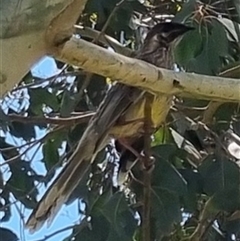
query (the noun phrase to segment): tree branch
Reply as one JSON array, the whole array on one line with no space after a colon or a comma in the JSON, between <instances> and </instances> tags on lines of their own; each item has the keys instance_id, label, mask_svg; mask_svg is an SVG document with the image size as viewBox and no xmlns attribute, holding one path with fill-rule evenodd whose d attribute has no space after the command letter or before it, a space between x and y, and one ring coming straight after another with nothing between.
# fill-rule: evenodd
<instances>
[{"instance_id":1,"label":"tree branch","mask_svg":"<svg viewBox=\"0 0 240 241\"><path fill-rule=\"evenodd\" d=\"M113 53L105 49L78 38L73 37L61 47L54 48L50 54L64 62L82 67L86 71L92 72L101 75L106 76L119 81L125 84L145 89L147 91L160 95L164 93L186 97L192 97L200 99L204 99L229 102L240 102L240 80L236 79L202 75L190 73L176 72L156 67L152 65L136 59L126 57L116 53Z\"/></svg>"},{"instance_id":2,"label":"tree branch","mask_svg":"<svg viewBox=\"0 0 240 241\"><path fill-rule=\"evenodd\" d=\"M130 56L132 55L134 51L129 48L123 46L119 41L112 37L108 35L104 34L104 35L102 34L99 38L99 40L98 41L104 44L113 48L116 52L126 56ZM88 27L77 25L75 25L76 31L74 31L82 36L87 37L92 39L96 39L100 34L100 31Z\"/></svg>"},{"instance_id":3,"label":"tree branch","mask_svg":"<svg viewBox=\"0 0 240 241\"><path fill-rule=\"evenodd\" d=\"M36 62L47 53L47 46L45 40L51 41L51 36L45 34L47 30L54 34L58 35L58 32L65 31L70 28L69 33L73 34L73 26L84 8L87 0L67 0L49 1L45 0L39 1L24 0L20 1L6 1L1 6L0 42L1 50L0 79L0 97L2 97L6 92L11 90Z\"/></svg>"},{"instance_id":4,"label":"tree branch","mask_svg":"<svg viewBox=\"0 0 240 241\"><path fill-rule=\"evenodd\" d=\"M55 118L47 117L37 117L27 116L23 116L12 114L6 115L9 121L13 122L14 121L25 123L29 123L40 124L44 123L48 124L59 125L67 126L79 124L87 122L95 113L93 112L89 112L91 113L84 113L77 116L65 118L60 118L53 117Z\"/></svg>"}]
</instances>

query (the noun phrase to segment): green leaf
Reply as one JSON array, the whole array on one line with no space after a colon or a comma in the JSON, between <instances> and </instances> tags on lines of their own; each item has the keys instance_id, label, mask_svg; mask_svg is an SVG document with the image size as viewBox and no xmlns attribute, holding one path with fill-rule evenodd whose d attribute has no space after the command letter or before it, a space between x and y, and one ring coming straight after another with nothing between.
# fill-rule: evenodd
<instances>
[{"instance_id":1,"label":"green leaf","mask_svg":"<svg viewBox=\"0 0 240 241\"><path fill-rule=\"evenodd\" d=\"M88 240L113 241L111 240L120 241L131 241L137 225L134 214L128 206L123 193L117 192L113 195L111 189L106 192L100 195L92 195L91 205L87 207L91 218L89 225L80 231L76 237L75 241L76 240L82 241Z\"/></svg>"},{"instance_id":2,"label":"green leaf","mask_svg":"<svg viewBox=\"0 0 240 241\"><path fill-rule=\"evenodd\" d=\"M165 160L169 160L171 156L172 157L174 155L177 150L177 149L176 145L172 144L163 144L159 145L152 147L152 151L158 156Z\"/></svg>"},{"instance_id":3,"label":"green leaf","mask_svg":"<svg viewBox=\"0 0 240 241\"><path fill-rule=\"evenodd\" d=\"M42 114L42 109L44 106L45 105L53 109L53 111L57 111L59 109L59 105L58 100L56 94L52 93L51 93L45 88L38 88L36 89L30 89L28 90L30 98L30 104L29 108L31 108L32 112L33 112L38 115L41 114Z\"/></svg>"},{"instance_id":4,"label":"green leaf","mask_svg":"<svg viewBox=\"0 0 240 241\"><path fill-rule=\"evenodd\" d=\"M236 119L232 121L232 124L234 133L236 133L239 137L240 135L240 114L239 112L238 117L234 118Z\"/></svg>"},{"instance_id":5,"label":"green leaf","mask_svg":"<svg viewBox=\"0 0 240 241\"><path fill-rule=\"evenodd\" d=\"M238 232L239 234L240 230L239 231L240 223L240 219L235 219L237 220L229 221L226 223L226 231L230 233L236 233Z\"/></svg>"},{"instance_id":6,"label":"green leaf","mask_svg":"<svg viewBox=\"0 0 240 241\"><path fill-rule=\"evenodd\" d=\"M231 213L240 209L240 192L239 188L236 188L234 186L231 188L226 188L223 190L221 190L214 194L212 202L213 202L215 208L222 211L226 211ZM239 187L239 181L238 183L238 187Z\"/></svg>"},{"instance_id":7,"label":"green leaf","mask_svg":"<svg viewBox=\"0 0 240 241\"><path fill-rule=\"evenodd\" d=\"M91 80L87 88L87 94L90 99L91 103L95 106L98 106L101 102L102 101L104 96L106 92L106 86L107 88L106 81L105 77L98 75L94 74L96 75L93 75Z\"/></svg>"},{"instance_id":8,"label":"green leaf","mask_svg":"<svg viewBox=\"0 0 240 241\"><path fill-rule=\"evenodd\" d=\"M211 31L212 47L214 47L215 51L218 55L219 56L223 57L227 55L228 55L228 46L229 48L228 40L225 28L225 26L218 21L216 20L212 20L212 22L211 27L212 27ZM222 41L219 41L220 40Z\"/></svg>"},{"instance_id":9,"label":"green leaf","mask_svg":"<svg viewBox=\"0 0 240 241\"><path fill-rule=\"evenodd\" d=\"M95 217L91 217L91 222L90 220L89 225L85 225L84 227L79 230L78 229L74 230L73 229L73 233L68 240L83 241L97 241L95 240L102 241L106 241L109 231L109 224L105 218L101 216L93 216Z\"/></svg>"},{"instance_id":10,"label":"green leaf","mask_svg":"<svg viewBox=\"0 0 240 241\"><path fill-rule=\"evenodd\" d=\"M188 69L188 65L189 61L190 61L200 54L203 48L202 37L201 32L200 34L199 29L195 29L195 30L190 31L184 35L182 39L179 43L174 50L174 54L176 62L181 66L182 66L186 69Z\"/></svg>"},{"instance_id":11,"label":"green leaf","mask_svg":"<svg viewBox=\"0 0 240 241\"><path fill-rule=\"evenodd\" d=\"M9 163L9 167L12 174L6 185L7 186L9 191L15 196L15 198L24 204L26 208L30 208L31 209L35 207L37 203L36 197L38 193L38 191L35 187L34 181L39 180L40 176L36 175L32 168L31 169L30 163L19 159L14 161L14 163Z\"/></svg>"},{"instance_id":12,"label":"green leaf","mask_svg":"<svg viewBox=\"0 0 240 241\"><path fill-rule=\"evenodd\" d=\"M1 106L0 107L0 125L2 130L6 131L7 129L7 124L10 120L10 117L4 113L4 112Z\"/></svg>"},{"instance_id":13,"label":"green leaf","mask_svg":"<svg viewBox=\"0 0 240 241\"><path fill-rule=\"evenodd\" d=\"M45 166L48 171L57 163L58 163L59 159L59 151L58 153L59 143L54 139L48 139L43 145L43 150L42 148L43 154L43 158Z\"/></svg>"},{"instance_id":14,"label":"green leaf","mask_svg":"<svg viewBox=\"0 0 240 241\"><path fill-rule=\"evenodd\" d=\"M0 195L1 199L0 200L0 207L2 214L0 221L3 222L9 221L9 220L11 217L11 212L12 214L11 207L10 193L8 189L4 187L4 189L2 186L1 190L2 188L3 190Z\"/></svg>"},{"instance_id":15,"label":"green leaf","mask_svg":"<svg viewBox=\"0 0 240 241\"><path fill-rule=\"evenodd\" d=\"M240 23L240 2L237 0L233 0L233 4L234 3L237 14L237 16L235 16L236 20ZM240 35L238 35L239 37L240 39Z\"/></svg>"},{"instance_id":16,"label":"green leaf","mask_svg":"<svg viewBox=\"0 0 240 241\"><path fill-rule=\"evenodd\" d=\"M203 163L199 168L199 172L203 178L204 186L204 191L210 196L214 195L216 193L226 191L226 192L230 191L234 189L236 190L236 194L238 193L237 191L239 188L239 168L236 163L233 162L227 159L223 155L220 157L216 158L216 156L212 155L206 158ZM218 154L221 155L221 153Z\"/></svg>"},{"instance_id":17,"label":"green leaf","mask_svg":"<svg viewBox=\"0 0 240 241\"><path fill-rule=\"evenodd\" d=\"M18 241L19 239L16 234L12 231L6 228L0 227L0 234L1 240L8 241Z\"/></svg>"},{"instance_id":18,"label":"green leaf","mask_svg":"<svg viewBox=\"0 0 240 241\"><path fill-rule=\"evenodd\" d=\"M88 201L88 208L93 215L95 212L95 215L99 214L107 201L111 198L112 194L112 192L113 191L109 190L100 195L97 192L97 196L94 192L91 192Z\"/></svg>"},{"instance_id":19,"label":"green leaf","mask_svg":"<svg viewBox=\"0 0 240 241\"><path fill-rule=\"evenodd\" d=\"M70 132L69 135L69 139L71 146L73 143L77 143L79 141L87 126L87 123L84 123L76 125Z\"/></svg>"},{"instance_id":20,"label":"green leaf","mask_svg":"<svg viewBox=\"0 0 240 241\"><path fill-rule=\"evenodd\" d=\"M10 171L11 175L9 179L6 183L3 191L1 194L1 198L5 200L5 206L9 201L9 193L11 192L17 200L21 202L28 208L33 208L37 205L36 197L38 193L38 189L35 188L35 181L39 181L42 177L36 174L32 168L30 162L22 160L19 158L14 160L14 162L9 162L8 164ZM13 157L19 156L17 149L13 149L14 146L10 145L5 142L3 138L0 138L0 148L13 148L10 150L6 149L1 152L4 159L7 160ZM7 220L9 216L9 209L3 210L6 211L4 219Z\"/></svg>"},{"instance_id":21,"label":"green leaf","mask_svg":"<svg viewBox=\"0 0 240 241\"><path fill-rule=\"evenodd\" d=\"M152 186L155 186L169 191L170 192L178 194L176 195L182 196L186 194L187 188L187 184L183 177L181 175L173 165L166 160L168 159L158 158L157 156L155 163L155 167L154 171L152 175ZM171 145L165 145L165 150L163 147L162 155L164 155L169 158L170 157L171 153L168 148L173 148L173 146Z\"/></svg>"},{"instance_id":22,"label":"green leaf","mask_svg":"<svg viewBox=\"0 0 240 241\"><path fill-rule=\"evenodd\" d=\"M154 139L151 144L153 146L159 145L162 144L171 142L171 135L169 130L170 129L164 126L162 127L158 130L158 131L154 133Z\"/></svg>"},{"instance_id":23,"label":"green leaf","mask_svg":"<svg viewBox=\"0 0 240 241\"><path fill-rule=\"evenodd\" d=\"M69 117L74 110L75 106L75 101L76 103L75 97L72 92L66 89L67 90L64 90L62 99L60 107L60 116L63 117Z\"/></svg>"},{"instance_id":24,"label":"green leaf","mask_svg":"<svg viewBox=\"0 0 240 241\"><path fill-rule=\"evenodd\" d=\"M117 226L119 215L117 214L120 214L128 210L128 206L123 193L118 192L114 194L104 205L105 208L102 211L102 212L109 222L116 226L117 228L118 224Z\"/></svg>"},{"instance_id":25,"label":"green leaf","mask_svg":"<svg viewBox=\"0 0 240 241\"><path fill-rule=\"evenodd\" d=\"M187 182L187 191L186 195L183 196L184 208L186 212L193 212L197 209L197 205L198 195L202 193L203 185L203 181L201 176L198 172L191 170L193 169L189 169L185 168L187 169L182 169L178 170Z\"/></svg>"},{"instance_id":26,"label":"green leaf","mask_svg":"<svg viewBox=\"0 0 240 241\"><path fill-rule=\"evenodd\" d=\"M173 228L173 224L179 222L183 218L181 217L180 204L179 197L174 193L167 190L159 187L153 186L152 189L151 199L152 201L152 208L151 215L154 221L154 229L158 234L157 236L165 235L169 234L172 230Z\"/></svg>"},{"instance_id":27,"label":"green leaf","mask_svg":"<svg viewBox=\"0 0 240 241\"><path fill-rule=\"evenodd\" d=\"M34 125L32 124L28 124L20 122L17 122L15 121L10 124L9 127L11 134L15 136L15 137L22 138L27 141L33 138L35 138L36 135Z\"/></svg>"},{"instance_id":28,"label":"green leaf","mask_svg":"<svg viewBox=\"0 0 240 241\"><path fill-rule=\"evenodd\" d=\"M183 6L180 12L177 13L174 18L173 21L180 22L188 22L188 20L192 15L195 10L196 10L196 6L197 0L191 0L187 1L184 5L183 3Z\"/></svg>"},{"instance_id":29,"label":"green leaf","mask_svg":"<svg viewBox=\"0 0 240 241\"><path fill-rule=\"evenodd\" d=\"M182 40L176 48L175 54L177 62L181 66L186 70L190 72L194 72L202 74L215 75L220 71L223 65L223 58L225 58L229 55L228 51L229 47L229 43L224 25L218 21L213 19L208 27L202 26L198 26L195 31L191 31L184 36Z\"/></svg>"},{"instance_id":30,"label":"green leaf","mask_svg":"<svg viewBox=\"0 0 240 241\"><path fill-rule=\"evenodd\" d=\"M157 157L155 161L155 166L154 170L152 174L152 192L151 196L152 204L152 215L154 222L155 230L157 230L158 236L161 235L169 234L171 231L175 222L179 222L181 219L180 203L180 199L187 194L187 183L181 175L175 168L174 166L170 164L167 160L170 159L177 149L175 145L161 145L154 148L156 153L157 151L162 158Z\"/></svg>"},{"instance_id":31,"label":"green leaf","mask_svg":"<svg viewBox=\"0 0 240 241\"><path fill-rule=\"evenodd\" d=\"M33 76L30 70L22 79L22 81L25 85L28 84L33 83L33 79L34 81Z\"/></svg>"},{"instance_id":32,"label":"green leaf","mask_svg":"<svg viewBox=\"0 0 240 241\"><path fill-rule=\"evenodd\" d=\"M216 124L213 128L214 130L219 131L227 130L229 129L229 125L232 120L232 117L235 115L238 108L238 104L230 103L224 103L218 108L214 115L214 117Z\"/></svg>"},{"instance_id":33,"label":"green leaf","mask_svg":"<svg viewBox=\"0 0 240 241\"><path fill-rule=\"evenodd\" d=\"M110 229L109 231L109 235L107 240L113 240L110 238L115 236L116 240L121 240L121 238L124 240L129 240L130 236L131 238L136 228L136 221L134 217L134 214L127 204L124 194L120 192L117 192L111 196L111 192L108 191L99 197L96 203L95 203L91 212L91 215L96 216L102 216L108 221Z\"/></svg>"}]
</instances>

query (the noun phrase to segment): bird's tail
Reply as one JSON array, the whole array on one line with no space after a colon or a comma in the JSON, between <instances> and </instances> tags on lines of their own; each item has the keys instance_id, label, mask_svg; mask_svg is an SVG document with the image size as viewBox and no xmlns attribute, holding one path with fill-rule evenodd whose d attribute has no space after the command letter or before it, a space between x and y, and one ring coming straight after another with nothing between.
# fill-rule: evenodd
<instances>
[{"instance_id":1,"label":"bird's tail","mask_svg":"<svg viewBox=\"0 0 240 241\"><path fill-rule=\"evenodd\" d=\"M51 222L61 207L67 200L82 179L87 170L94 159L98 151L102 149L108 141L108 133L112 126L114 126L119 117L125 112L130 105L136 101L140 91L132 91L132 88L121 84L117 84L111 88L103 103L99 108L93 119L91 120L80 141L77 148L70 158L68 162L56 179L51 185L36 207L33 211L28 220L26 226L33 232L41 228L45 221Z\"/></svg>"},{"instance_id":2,"label":"bird's tail","mask_svg":"<svg viewBox=\"0 0 240 241\"><path fill-rule=\"evenodd\" d=\"M71 194L77 186L84 175L88 170L90 165L90 161L86 160L82 160L77 166L75 162L70 162L66 165L61 173L55 181L51 185L48 190L43 197L39 202L37 206L31 214L26 224L30 231L30 232L34 232L40 229L43 225L46 220L48 221L48 225L50 225L59 210L62 206L68 199Z\"/></svg>"},{"instance_id":3,"label":"bird's tail","mask_svg":"<svg viewBox=\"0 0 240 241\"><path fill-rule=\"evenodd\" d=\"M37 207L33 211L30 216L26 224L27 228L33 233L42 227L45 221L48 221L49 226L63 204L67 201L69 197L80 182L88 170L94 157L96 153L95 144L97 143L92 138L88 138L94 134L87 131L88 135L83 136L83 137L75 151L70 158L68 162L61 172L48 189L47 191L38 203Z\"/></svg>"}]
</instances>

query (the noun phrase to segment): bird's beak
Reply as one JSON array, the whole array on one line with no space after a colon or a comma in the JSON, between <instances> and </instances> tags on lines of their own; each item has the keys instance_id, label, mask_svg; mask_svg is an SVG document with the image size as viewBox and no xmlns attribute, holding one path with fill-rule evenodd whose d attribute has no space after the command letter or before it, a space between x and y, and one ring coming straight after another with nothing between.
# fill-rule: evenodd
<instances>
[{"instance_id":1,"label":"bird's beak","mask_svg":"<svg viewBox=\"0 0 240 241\"><path fill-rule=\"evenodd\" d=\"M179 26L177 28L173 29L172 33L174 36L176 38L180 36L181 36L187 32L191 30L194 30L195 28L189 26L183 25Z\"/></svg>"},{"instance_id":2,"label":"bird's beak","mask_svg":"<svg viewBox=\"0 0 240 241\"><path fill-rule=\"evenodd\" d=\"M192 27L183 25L183 29L180 30L180 34L183 34L191 30L194 30L196 28Z\"/></svg>"},{"instance_id":3,"label":"bird's beak","mask_svg":"<svg viewBox=\"0 0 240 241\"><path fill-rule=\"evenodd\" d=\"M170 42L175 42L181 39L182 36L187 32L191 30L194 30L195 28L181 24L179 24L174 27L168 36L169 43Z\"/></svg>"}]
</instances>

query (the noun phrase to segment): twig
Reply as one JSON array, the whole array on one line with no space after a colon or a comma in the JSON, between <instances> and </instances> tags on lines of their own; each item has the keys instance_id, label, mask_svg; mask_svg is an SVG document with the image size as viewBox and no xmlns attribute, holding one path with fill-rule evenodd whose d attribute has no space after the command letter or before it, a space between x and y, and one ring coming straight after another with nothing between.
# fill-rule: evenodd
<instances>
[{"instance_id":1,"label":"twig","mask_svg":"<svg viewBox=\"0 0 240 241\"><path fill-rule=\"evenodd\" d=\"M210 101L207 107L207 108L203 114L203 117L202 122L208 124L212 124L213 118L214 115L219 107L223 104L225 103L221 102Z\"/></svg>"},{"instance_id":2,"label":"twig","mask_svg":"<svg viewBox=\"0 0 240 241\"><path fill-rule=\"evenodd\" d=\"M127 47L126 47L119 42L119 41L114 38L110 36L105 34L104 36L99 37L99 40L97 40L103 44L107 45L114 49L116 52L126 56L132 56L134 52L134 51ZM84 36L93 39L97 38L97 37L100 33L100 31L93 29L92 28L78 25L75 25L76 31L74 31L82 36Z\"/></svg>"},{"instance_id":3,"label":"twig","mask_svg":"<svg viewBox=\"0 0 240 241\"><path fill-rule=\"evenodd\" d=\"M21 90L21 89L30 88L41 86L44 83L49 82L49 84L53 82L58 78L63 78L72 77L80 75L80 71L75 71L64 73L62 72L66 69L64 68L61 72L54 75L50 77L46 78L41 78L34 76L32 76L32 79L38 80L35 82L23 85L20 85L13 89L11 93Z\"/></svg>"},{"instance_id":4,"label":"twig","mask_svg":"<svg viewBox=\"0 0 240 241\"><path fill-rule=\"evenodd\" d=\"M16 121L26 123L43 124L49 124L67 126L74 125L84 123L88 121L95 113L93 112L82 112L84 113L80 113L78 116L74 116L66 118L54 117L49 117L23 116L12 114L7 116L11 122Z\"/></svg>"},{"instance_id":5,"label":"twig","mask_svg":"<svg viewBox=\"0 0 240 241\"><path fill-rule=\"evenodd\" d=\"M30 146L24 151L18 155L11 158L0 164L0 167L10 163L17 160L22 156L26 154L32 147L37 145L38 144L43 142L49 138L50 137L56 132L65 128L64 126L60 126L51 131L46 134L46 135L39 139L31 143L34 143Z\"/></svg>"},{"instance_id":6,"label":"twig","mask_svg":"<svg viewBox=\"0 0 240 241\"><path fill-rule=\"evenodd\" d=\"M13 150L22 148L31 144L35 142L37 140L32 140L34 141L27 142L19 146L12 146L8 147L0 148L0 152L2 152L13 151Z\"/></svg>"},{"instance_id":7,"label":"twig","mask_svg":"<svg viewBox=\"0 0 240 241\"><path fill-rule=\"evenodd\" d=\"M78 225L74 225L68 226L64 228L58 230L50 234L45 236L44 238L36 240L37 241L45 241L53 237L58 234L72 229L79 226L79 223Z\"/></svg>"},{"instance_id":8,"label":"twig","mask_svg":"<svg viewBox=\"0 0 240 241\"><path fill-rule=\"evenodd\" d=\"M120 139L118 139L118 141L119 143L133 154L134 154L136 158L144 162L144 157L139 153L132 147L127 143L124 141Z\"/></svg>"},{"instance_id":9,"label":"twig","mask_svg":"<svg viewBox=\"0 0 240 241\"><path fill-rule=\"evenodd\" d=\"M143 186L144 186L144 183L135 177L132 171L130 171L129 174L132 179L137 183Z\"/></svg>"},{"instance_id":10,"label":"twig","mask_svg":"<svg viewBox=\"0 0 240 241\"><path fill-rule=\"evenodd\" d=\"M143 202L143 208L142 229L142 236L144 241L149 241L151 240L150 229L150 223L151 201L151 174L153 170L153 163L151 159L151 133L152 121L151 104L153 100L153 95L149 94L146 94L146 100L144 112L145 119L144 126L145 135L144 136L144 156L145 154L144 163L144 175Z\"/></svg>"},{"instance_id":11,"label":"twig","mask_svg":"<svg viewBox=\"0 0 240 241\"><path fill-rule=\"evenodd\" d=\"M213 222L219 213L219 212L216 208L215 210L211 207L212 205L213 197L211 197L205 204L205 205L200 215L199 222L194 232L188 239L190 241L199 241L203 240L203 237L206 232L211 226Z\"/></svg>"}]
</instances>

